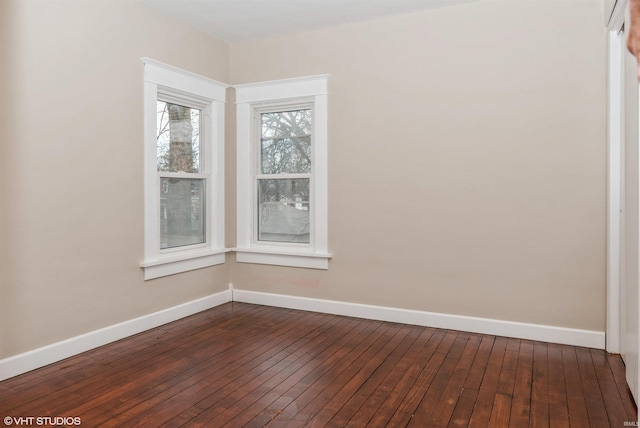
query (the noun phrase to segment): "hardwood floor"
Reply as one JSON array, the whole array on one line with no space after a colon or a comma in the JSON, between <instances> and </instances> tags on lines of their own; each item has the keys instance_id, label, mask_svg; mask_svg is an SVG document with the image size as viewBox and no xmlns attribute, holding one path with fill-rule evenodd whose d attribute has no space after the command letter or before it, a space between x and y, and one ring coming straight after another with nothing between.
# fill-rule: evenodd
<instances>
[{"instance_id":1,"label":"hardwood floor","mask_svg":"<svg viewBox=\"0 0 640 428\"><path fill-rule=\"evenodd\" d=\"M624 368L620 357L598 350L382 322L237 303L230 303L85 353L0 383L0 415L7 425L18 426L32 416L31 425L50 426L44 417L70 418L67 426L98 427L304 427L530 427L631 427L638 414L624 378Z\"/></svg>"}]
</instances>

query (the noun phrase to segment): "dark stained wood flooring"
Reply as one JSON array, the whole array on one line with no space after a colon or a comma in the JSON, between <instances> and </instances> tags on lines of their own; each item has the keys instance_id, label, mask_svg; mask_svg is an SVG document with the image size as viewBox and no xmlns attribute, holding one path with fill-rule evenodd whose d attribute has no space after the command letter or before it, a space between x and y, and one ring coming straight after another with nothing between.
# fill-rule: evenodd
<instances>
[{"instance_id":1,"label":"dark stained wood flooring","mask_svg":"<svg viewBox=\"0 0 640 428\"><path fill-rule=\"evenodd\" d=\"M624 367L620 357L600 350L359 319L238 303L229 303L79 355L0 383L0 416L18 427L19 417L77 417L81 427L396 427L592 427L596 428L632 426L638 413L624 378Z\"/></svg>"}]
</instances>

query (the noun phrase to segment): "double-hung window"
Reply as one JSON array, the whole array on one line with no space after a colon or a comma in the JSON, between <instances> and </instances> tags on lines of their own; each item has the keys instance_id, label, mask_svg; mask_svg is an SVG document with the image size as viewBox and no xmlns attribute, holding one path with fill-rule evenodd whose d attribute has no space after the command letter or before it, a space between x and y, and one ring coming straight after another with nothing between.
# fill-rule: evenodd
<instances>
[{"instance_id":1,"label":"double-hung window","mask_svg":"<svg viewBox=\"0 0 640 428\"><path fill-rule=\"evenodd\" d=\"M253 176L257 211L254 218L255 242L281 246L304 247L311 243L311 215L310 186L312 166L312 106L304 104L278 107L274 106L256 110L254 117L254 128L259 135L255 136L256 164Z\"/></svg>"},{"instance_id":2,"label":"double-hung window","mask_svg":"<svg viewBox=\"0 0 640 428\"><path fill-rule=\"evenodd\" d=\"M238 152L238 239L236 258L238 262L258 263L322 269L327 269L330 256L327 250L327 76L306 77L236 86Z\"/></svg>"},{"instance_id":3,"label":"double-hung window","mask_svg":"<svg viewBox=\"0 0 640 428\"><path fill-rule=\"evenodd\" d=\"M145 259L142 264L145 280L219 264L224 262L224 182L223 177L224 155L223 143L224 105L226 87L216 81L145 58L144 62L145 178Z\"/></svg>"}]
</instances>

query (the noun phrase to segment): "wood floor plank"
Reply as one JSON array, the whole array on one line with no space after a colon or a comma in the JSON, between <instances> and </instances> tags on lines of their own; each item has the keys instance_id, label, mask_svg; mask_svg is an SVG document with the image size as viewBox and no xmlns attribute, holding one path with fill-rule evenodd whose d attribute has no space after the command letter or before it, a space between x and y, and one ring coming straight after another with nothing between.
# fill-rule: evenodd
<instances>
[{"instance_id":1,"label":"wood floor plank","mask_svg":"<svg viewBox=\"0 0 640 428\"><path fill-rule=\"evenodd\" d=\"M520 351L521 339L508 338L498 384L496 389L498 393L501 393L507 396L512 396L514 391L515 384Z\"/></svg>"},{"instance_id":2,"label":"wood floor plank","mask_svg":"<svg viewBox=\"0 0 640 428\"><path fill-rule=\"evenodd\" d=\"M360 333L354 329L355 334L351 333L333 342L331 346L316 355L314 359L305 367L305 371L295 374L285 385L285 389L281 390L281 395L248 422L246 426L263 426L274 420L286 409L293 403L296 406L295 401L330 370L338 370L336 356L338 360L348 355L347 343L351 347L355 347L358 345L354 339ZM359 328L364 331L365 327L362 324Z\"/></svg>"},{"instance_id":3,"label":"wood floor plank","mask_svg":"<svg viewBox=\"0 0 640 428\"><path fill-rule=\"evenodd\" d=\"M485 426L496 427L509 427L511 409L512 403L512 396L500 392L494 395L494 401L492 406L489 423Z\"/></svg>"},{"instance_id":4,"label":"wood floor plank","mask_svg":"<svg viewBox=\"0 0 640 428\"><path fill-rule=\"evenodd\" d=\"M289 339L286 335L301 314L289 313L282 317L273 317L269 323L254 323L246 326L247 334L239 335L231 331L221 337L210 332L199 333L197 345L185 348L175 354L173 360L164 363L162 376L158 377L156 366L140 368L140 373L129 382L120 384L118 390L102 393L96 400L66 411L71 412L82 412L87 414L98 423L107 420L120 423L127 421L127 416L141 413L154 408L176 394L176 389L182 393L184 388L192 390L220 379L218 363L238 354L238 348L242 348L245 357L237 359L232 364L243 364L251 355L270 356L264 353L265 347L260 348L260 343L252 340L263 329L275 329L280 332L274 339L278 344ZM112 408L116 406L122 410L115 418L108 412L101 412L99 407L93 405L97 400L103 408ZM149 383L145 379L153 380L153 388L146 388ZM219 341L224 345L220 347L211 344ZM158 412L148 412L157 419ZM277 330L281 325L284 330ZM126 412L122 411L127 406ZM198 381L194 381L194 375Z\"/></svg>"},{"instance_id":5,"label":"wood floor plank","mask_svg":"<svg viewBox=\"0 0 640 428\"><path fill-rule=\"evenodd\" d=\"M229 303L96 349L34 371L0 382L0 413L4 416L80 416L83 426L98 427L134 426L193 427L352 427L464 427L475 426L508 427L615 427L637 420L637 409L626 383L622 358L599 350L382 322L238 303Z\"/></svg>"},{"instance_id":6,"label":"wood floor plank","mask_svg":"<svg viewBox=\"0 0 640 428\"><path fill-rule=\"evenodd\" d=\"M371 415L364 421L359 423L353 420L353 416L359 413L363 415L360 410L365 403L375 402L380 403L380 399L373 396L379 392L382 385L395 385L394 381L390 374L401 373L402 360L411 352L424 329L414 327L410 327L407 334L395 349L391 350L388 355L380 355L385 358L381 361L370 360L366 365L350 382L359 388L355 391L350 391L347 385L343 388L331 400L311 421L312 426L330 421L332 425L340 426L366 424ZM389 390L387 387L387 395Z\"/></svg>"},{"instance_id":7,"label":"wood floor plank","mask_svg":"<svg viewBox=\"0 0 640 428\"><path fill-rule=\"evenodd\" d=\"M549 426L553 428L563 428L570 427L566 387L561 346L554 344L548 344L547 350L549 379L548 386L549 408Z\"/></svg>"},{"instance_id":8,"label":"wood floor plank","mask_svg":"<svg viewBox=\"0 0 640 428\"><path fill-rule=\"evenodd\" d=\"M349 369L353 365L358 368L358 362L364 352L377 352L381 345L381 339L388 330L397 330L399 326L380 325L375 330L370 332L347 354L337 360L331 358L326 361L328 369L319 377L301 394L270 422L267 426L272 427L277 426L304 425L319 409L331 395L330 391L335 390L336 385L340 386L352 378L352 373Z\"/></svg>"},{"instance_id":9,"label":"wood floor plank","mask_svg":"<svg viewBox=\"0 0 640 428\"><path fill-rule=\"evenodd\" d=\"M534 343L523 339L520 344L516 371L513 388L513 393L509 423L509 428L519 428L528 426L531 415L531 394L533 370L533 363Z\"/></svg>"},{"instance_id":10,"label":"wood floor plank","mask_svg":"<svg viewBox=\"0 0 640 428\"><path fill-rule=\"evenodd\" d=\"M541 428L549 426L549 396L548 396L549 382L547 344L540 342L535 342L534 347L532 384L531 397L531 411L530 426L533 428Z\"/></svg>"},{"instance_id":11,"label":"wood floor plank","mask_svg":"<svg viewBox=\"0 0 640 428\"><path fill-rule=\"evenodd\" d=\"M410 373L411 368L423 353L425 345L436 330L432 329L415 328L411 331L418 335L406 352L402 354L399 360L391 359L386 360L384 364L391 366L388 370L382 368L379 370L380 376L384 376L373 391L353 414L349 417L347 405L337 415L336 424L339 425L344 422L344 426L351 426L355 427L364 426L370 426L370 421L379 411L385 405L392 405L393 401L391 395L396 387L403 382L404 376L411 377ZM345 420L348 416L349 420Z\"/></svg>"},{"instance_id":12,"label":"wood floor plank","mask_svg":"<svg viewBox=\"0 0 640 428\"><path fill-rule=\"evenodd\" d=\"M450 427L468 427L476 402L490 355L496 339L494 336L483 336L470 370L465 382L459 398L457 402L448 425Z\"/></svg>"},{"instance_id":13,"label":"wood floor plank","mask_svg":"<svg viewBox=\"0 0 640 428\"><path fill-rule=\"evenodd\" d=\"M576 428L590 426L584 391L576 354L574 347L562 346L561 349L562 354L568 405L570 428Z\"/></svg>"},{"instance_id":14,"label":"wood floor plank","mask_svg":"<svg viewBox=\"0 0 640 428\"><path fill-rule=\"evenodd\" d=\"M422 371L400 405L396 410L389 422L389 426L407 426L413 417L418 406L422 398L446 357L454 343L458 332L449 331L445 335L435 352L426 363Z\"/></svg>"},{"instance_id":15,"label":"wood floor plank","mask_svg":"<svg viewBox=\"0 0 640 428\"><path fill-rule=\"evenodd\" d=\"M154 396L169 390L172 382L177 382L182 379L188 379L192 373L198 373L206 368L210 358L222 358L229 353L229 349L234 346L234 339L230 333L224 333L226 326L215 326L215 333L208 331L203 331L192 337L192 341L187 343L179 342L173 344L178 347L167 359L159 358L155 362L152 358L152 364L134 366L135 375L115 380L103 378L104 391L99 390L99 395L94 398L86 399L80 402L77 407L67 408L66 411L80 411L89 415L97 423L103 418L110 418L110 412L104 410L118 407L121 416L124 411L150 396ZM292 319L293 313L289 313L272 320L285 323ZM247 332L254 332L253 328L246 319L247 324L236 325L239 329L243 325ZM250 339L246 336L234 338L242 343Z\"/></svg>"},{"instance_id":16,"label":"wood floor plank","mask_svg":"<svg viewBox=\"0 0 640 428\"><path fill-rule=\"evenodd\" d=\"M409 391L413 388L425 367L425 362L429 362L447 333L443 330L430 331L430 332L417 359L413 361L389 394L386 400L379 406L377 411L368 422L368 426L391 426L389 421L402 404Z\"/></svg>"},{"instance_id":17,"label":"wood floor plank","mask_svg":"<svg viewBox=\"0 0 640 428\"><path fill-rule=\"evenodd\" d=\"M470 372L465 382L464 387L466 389L475 390L479 391L486 368L496 337L492 336L483 336L481 343L471 368Z\"/></svg>"},{"instance_id":18,"label":"wood floor plank","mask_svg":"<svg viewBox=\"0 0 640 428\"><path fill-rule=\"evenodd\" d=\"M361 322L354 331L317 356L316 361L320 362L313 369L285 392L283 396L270 405L266 410L255 418L259 418L269 415L268 423L275 425L284 425L297 415L298 409L302 409L310 402L326 387L327 383L334 381L349 364L369 346L366 340L368 338L376 339L389 327L377 322L371 323Z\"/></svg>"},{"instance_id":19,"label":"wood floor plank","mask_svg":"<svg viewBox=\"0 0 640 428\"><path fill-rule=\"evenodd\" d=\"M637 414L637 408L634 401L629 387L626 381L625 374L625 367L620 355L615 355L606 353L606 359L613 376L613 378L622 401L626 416L626 421L633 421L633 419Z\"/></svg>"},{"instance_id":20,"label":"wood floor plank","mask_svg":"<svg viewBox=\"0 0 640 428\"><path fill-rule=\"evenodd\" d=\"M297 360L283 370L282 374L271 381L259 385L260 391L256 389L251 395L247 395L228 408L220 417L217 425L234 427L247 425L252 426L262 426L272 419L272 414L254 421L256 414L260 415L281 396L320 364L319 354L328 348L339 331L335 326L338 319L334 319L327 327L318 332L313 341L297 352ZM237 410L249 401L251 403L241 411Z\"/></svg>"},{"instance_id":21,"label":"wood floor plank","mask_svg":"<svg viewBox=\"0 0 640 428\"><path fill-rule=\"evenodd\" d=\"M468 427L469 423L479 392L477 389L463 388L457 402L448 425L449 428L460 427Z\"/></svg>"},{"instance_id":22,"label":"wood floor plank","mask_svg":"<svg viewBox=\"0 0 640 428\"><path fill-rule=\"evenodd\" d=\"M376 371L381 374L385 367L389 371L397 359L392 356L394 352L403 353L409 345L415 341L417 334L416 329L409 326L398 326L398 329L385 335L383 346L373 346L356 361L348 368L350 373L345 373L344 381L333 383L318 396L323 403L314 402L313 408L307 407L302 412L311 415L305 419L294 419L288 426L295 426L299 424L312 427L323 427L329 424L344 425L370 395L375 387L379 382L379 376L375 376ZM344 408L346 413L344 420L335 417L339 410Z\"/></svg>"},{"instance_id":23,"label":"wood floor plank","mask_svg":"<svg viewBox=\"0 0 640 428\"><path fill-rule=\"evenodd\" d=\"M593 363L596 376L604 403L610 426L613 427L624 426L624 423L629 421L624 408L620 394L610 369L610 367L606 359L605 351L599 350L589 349Z\"/></svg>"},{"instance_id":24,"label":"wood floor plank","mask_svg":"<svg viewBox=\"0 0 640 428\"><path fill-rule=\"evenodd\" d=\"M463 390L464 383L468 376L477 353L482 338L481 336L472 334L467 341L465 348L444 391L443 391L439 401L436 407L437 411L433 415L432 423L434 428L439 427L447 427Z\"/></svg>"},{"instance_id":25,"label":"wood floor plank","mask_svg":"<svg viewBox=\"0 0 640 428\"><path fill-rule=\"evenodd\" d=\"M589 349L585 348L576 348L575 350L578 362L583 388L589 419L591 425L605 428L610 426L599 384L597 378Z\"/></svg>"},{"instance_id":26,"label":"wood floor plank","mask_svg":"<svg viewBox=\"0 0 640 428\"><path fill-rule=\"evenodd\" d=\"M469 334L460 333L456 337L454 342L441 365L439 367L436 374L424 394L420 402L414 411L413 416L408 426L415 427L434 426L434 416L440 411L438 405L452 377L469 340Z\"/></svg>"},{"instance_id":27,"label":"wood floor plank","mask_svg":"<svg viewBox=\"0 0 640 428\"><path fill-rule=\"evenodd\" d=\"M498 337L495 341L484 373L476 402L470 420L469 427L479 427L488 426L491 416L492 408L495 400L496 392L505 355L508 339L503 337Z\"/></svg>"},{"instance_id":28,"label":"wood floor plank","mask_svg":"<svg viewBox=\"0 0 640 428\"><path fill-rule=\"evenodd\" d=\"M513 393L517 370L517 365L519 358L520 340L516 339L508 339L498 382L496 389L496 394L491 412L489 426L508 427L510 419L513 400Z\"/></svg>"},{"instance_id":29,"label":"wood floor plank","mask_svg":"<svg viewBox=\"0 0 640 428\"><path fill-rule=\"evenodd\" d=\"M121 423L125 421L129 424L142 424L147 422L141 415L153 415L153 421L159 421L172 420L174 424L188 422L199 414L210 405L214 405L219 401L279 362L289 351L284 345L293 345L297 339L305 336L310 326L304 326L296 335L288 336L287 342L282 341L295 326L294 322L287 325L280 325L269 327L270 334L263 333L255 337L250 343L238 345L230 350L226 358L210 360L205 371L199 371L196 380L188 378L184 379L164 396L156 396L151 399L141 401L140 405L129 410L116 420ZM348 330L359 324L355 321L347 325ZM240 356L229 360L233 355Z\"/></svg>"}]
</instances>

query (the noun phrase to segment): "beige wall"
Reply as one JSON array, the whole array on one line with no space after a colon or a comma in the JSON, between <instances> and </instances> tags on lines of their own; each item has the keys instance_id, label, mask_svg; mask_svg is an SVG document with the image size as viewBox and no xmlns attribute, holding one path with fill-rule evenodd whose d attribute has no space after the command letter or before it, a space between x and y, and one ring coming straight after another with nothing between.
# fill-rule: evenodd
<instances>
[{"instance_id":1,"label":"beige wall","mask_svg":"<svg viewBox=\"0 0 640 428\"><path fill-rule=\"evenodd\" d=\"M243 264L232 264L231 275L235 288L446 313L603 331L605 326L606 140L606 42L601 1L511 1L483 1L384 20L232 46L231 78L238 83L329 73L329 246L334 255L328 272Z\"/></svg>"},{"instance_id":2,"label":"beige wall","mask_svg":"<svg viewBox=\"0 0 640 428\"><path fill-rule=\"evenodd\" d=\"M257 42L229 46L131 1L88 1L0 0L1 87L3 91L0 163L0 359L227 289L229 282L242 289L604 331L606 198L605 91L605 35L600 1L486 1L378 21ZM236 264L230 255L226 265L144 282L138 265L143 253L142 118L142 62L144 55L224 82L241 83L325 73L331 73L329 114L330 250L335 254L328 271ZM235 229L233 152L227 154L228 245L233 246ZM227 150L235 149L234 130L228 130ZM228 105L227 125L233 126L233 104Z\"/></svg>"},{"instance_id":3,"label":"beige wall","mask_svg":"<svg viewBox=\"0 0 640 428\"><path fill-rule=\"evenodd\" d=\"M132 1L74 1L2 0L1 26L3 33L3 65L11 68L8 99L3 91L3 115L1 212L2 274L0 357L9 356L227 289L229 279L226 265L145 282L139 264L143 254L143 158L142 87L143 65L139 58L147 56L222 81L229 81L229 46Z\"/></svg>"}]
</instances>

